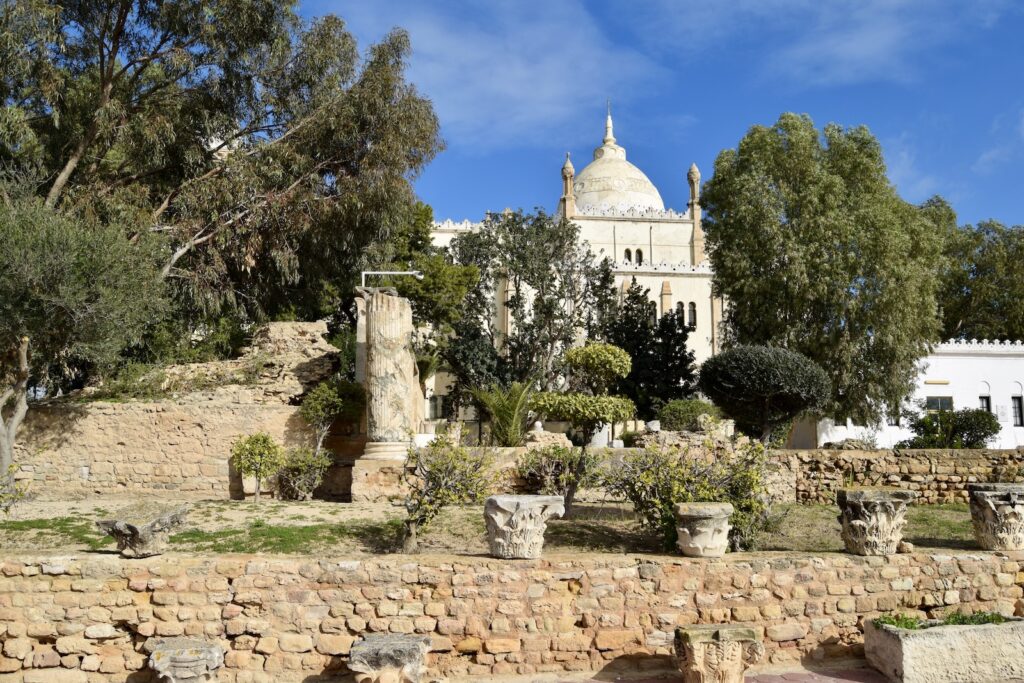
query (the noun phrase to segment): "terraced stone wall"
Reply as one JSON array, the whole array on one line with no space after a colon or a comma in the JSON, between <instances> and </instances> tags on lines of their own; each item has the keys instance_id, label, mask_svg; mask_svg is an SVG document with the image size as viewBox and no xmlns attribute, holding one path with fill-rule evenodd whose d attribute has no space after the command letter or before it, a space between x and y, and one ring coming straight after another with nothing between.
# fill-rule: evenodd
<instances>
[{"instance_id":1,"label":"terraced stone wall","mask_svg":"<svg viewBox=\"0 0 1024 683\"><path fill-rule=\"evenodd\" d=\"M677 625L732 622L752 625L764 637L769 664L857 656L862 651L861 623L883 612L897 611L937 616L952 610L994 610L1007 614L1024 614L1024 558L987 553L945 555L915 554L872 559L838 554L811 557L762 553L701 560L655 556L569 556L532 561L503 561L471 557L392 557L356 560L306 558L271 560L229 555L211 558L168 556L132 561L109 557L9 559L0 563L0 681L22 683L148 682L144 644L153 636L197 635L220 642L228 653L219 680L234 683L290 683L342 679L350 646L365 633L423 633L431 636L430 676L473 681L484 675L535 676L540 673L654 671L670 669L673 632Z\"/></svg>"}]
</instances>

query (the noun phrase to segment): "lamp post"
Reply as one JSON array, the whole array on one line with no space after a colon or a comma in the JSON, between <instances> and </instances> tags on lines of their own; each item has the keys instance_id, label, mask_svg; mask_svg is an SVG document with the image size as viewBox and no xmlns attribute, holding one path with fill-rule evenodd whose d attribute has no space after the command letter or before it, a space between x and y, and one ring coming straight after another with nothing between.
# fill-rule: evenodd
<instances>
[{"instance_id":1,"label":"lamp post","mask_svg":"<svg viewBox=\"0 0 1024 683\"><path fill-rule=\"evenodd\" d=\"M418 280L423 280L425 275L420 271L361 271L361 286L366 287L366 280L367 276L376 275L408 275L414 277Z\"/></svg>"}]
</instances>

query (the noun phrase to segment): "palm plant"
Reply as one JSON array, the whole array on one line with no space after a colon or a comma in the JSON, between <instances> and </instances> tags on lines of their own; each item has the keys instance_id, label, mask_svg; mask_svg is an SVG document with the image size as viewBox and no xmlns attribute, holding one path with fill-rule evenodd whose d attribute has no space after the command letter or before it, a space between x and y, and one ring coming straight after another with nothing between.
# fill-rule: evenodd
<instances>
[{"instance_id":1,"label":"palm plant","mask_svg":"<svg viewBox=\"0 0 1024 683\"><path fill-rule=\"evenodd\" d=\"M476 402L491 420L491 438L494 445L505 447L517 447L521 445L528 428L530 420L529 404L535 391L531 382L514 382L505 387L496 384L487 389L474 389L472 394Z\"/></svg>"}]
</instances>

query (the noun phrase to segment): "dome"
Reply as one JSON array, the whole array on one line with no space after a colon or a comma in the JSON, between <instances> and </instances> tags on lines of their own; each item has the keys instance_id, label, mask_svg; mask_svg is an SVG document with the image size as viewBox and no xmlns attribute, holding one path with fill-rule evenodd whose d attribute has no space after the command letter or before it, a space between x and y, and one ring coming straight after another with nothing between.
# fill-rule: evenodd
<instances>
[{"instance_id":1,"label":"dome","mask_svg":"<svg viewBox=\"0 0 1024 683\"><path fill-rule=\"evenodd\" d=\"M576 206L581 209L599 209L606 208L627 209L631 208L664 210L664 203L656 187L641 170L626 160L625 149L616 144L610 111L606 121L606 129L603 144L594 151L594 160L577 174L573 184Z\"/></svg>"}]
</instances>

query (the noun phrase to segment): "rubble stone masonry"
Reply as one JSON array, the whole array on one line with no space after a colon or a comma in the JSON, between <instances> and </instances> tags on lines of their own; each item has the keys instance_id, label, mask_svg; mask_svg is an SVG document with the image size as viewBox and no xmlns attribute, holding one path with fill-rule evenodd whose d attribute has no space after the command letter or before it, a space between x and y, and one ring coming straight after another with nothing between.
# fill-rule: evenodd
<instances>
[{"instance_id":1,"label":"rubble stone masonry","mask_svg":"<svg viewBox=\"0 0 1024 683\"><path fill-rule=\"evenodd\" d=\"M979 552L941 555L923 553L882 558L830 554L816 557L777 553L737 554L716 560L645 556L578 556L521 561L465 557L399 556L361 560L167 556L132 561L111 557L43 558L0 561L0 683L72 683L149 681L142 646L149 637L185 635L215 639L229 651L218 680L234 683L291 683L344 672L350 646L366 633L428 633L433 641L428 663L431 677L471 680L478 676L670 669L673 628L692 623L738 623L751 625L764 637L768 664L862 655L860 622L889 610L937 616L952 610L993 610L1008 614L1024 614L1024 555Z\"/></svg>"}]
</instances>

